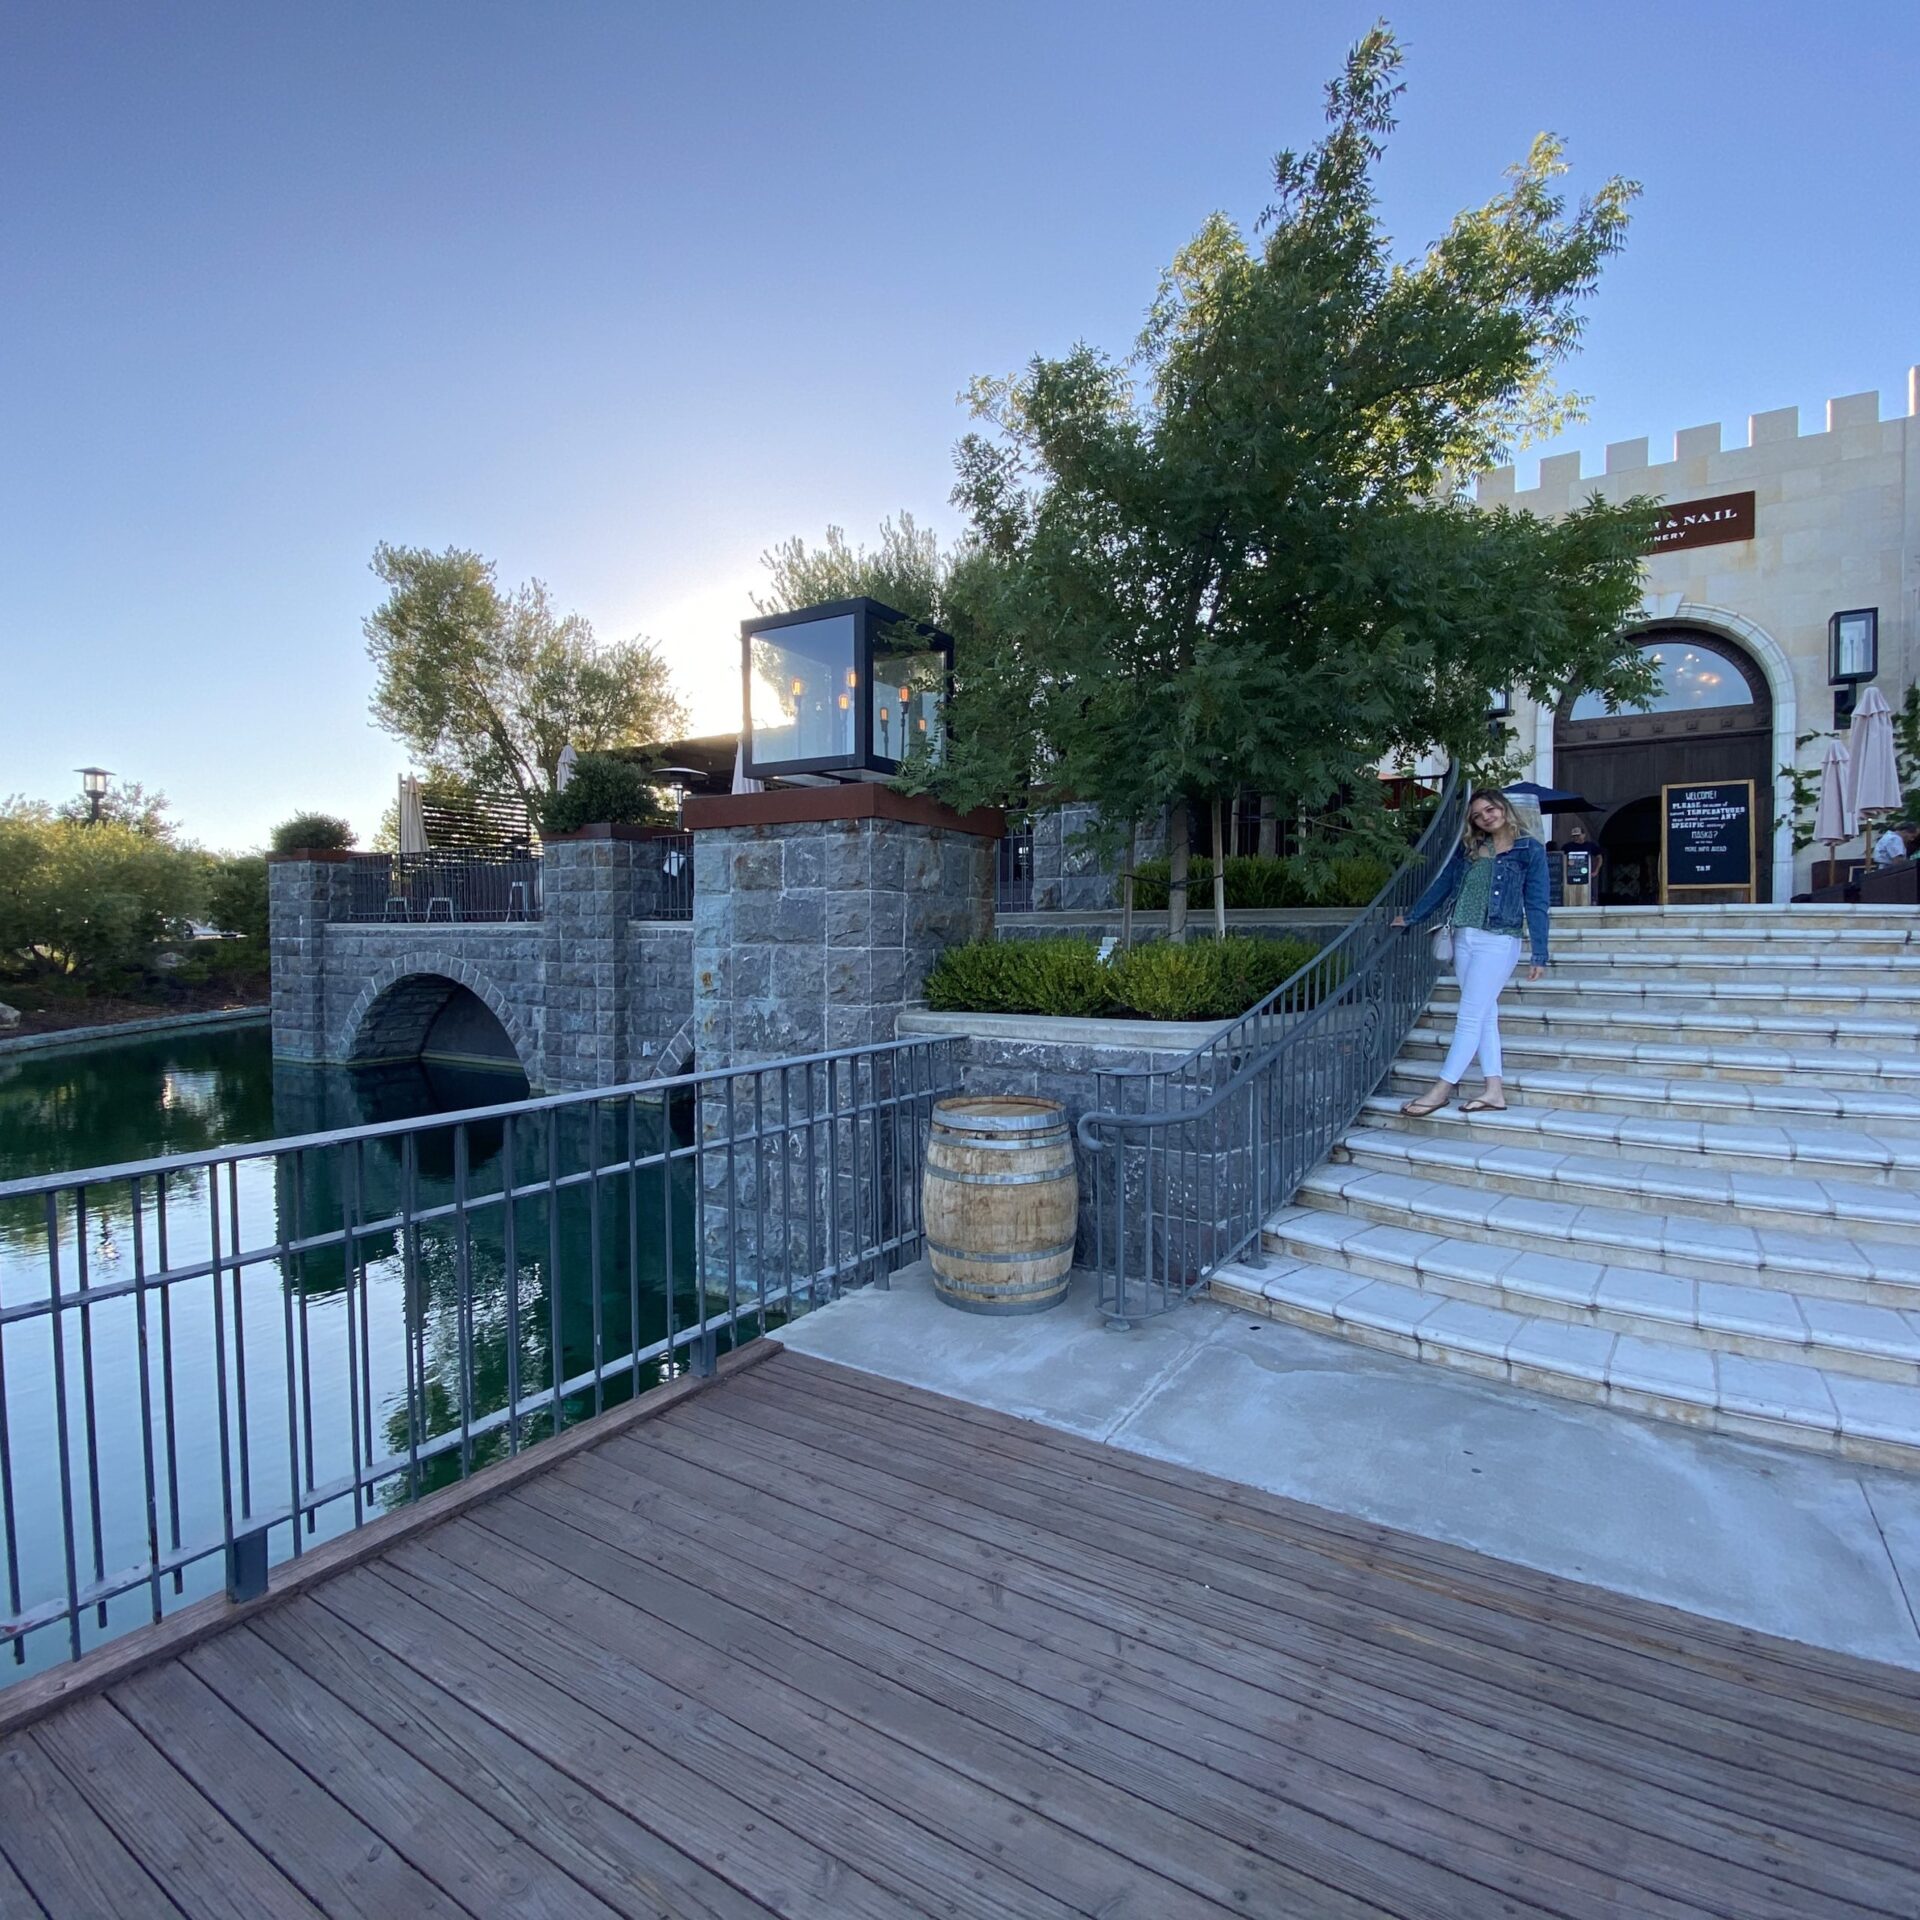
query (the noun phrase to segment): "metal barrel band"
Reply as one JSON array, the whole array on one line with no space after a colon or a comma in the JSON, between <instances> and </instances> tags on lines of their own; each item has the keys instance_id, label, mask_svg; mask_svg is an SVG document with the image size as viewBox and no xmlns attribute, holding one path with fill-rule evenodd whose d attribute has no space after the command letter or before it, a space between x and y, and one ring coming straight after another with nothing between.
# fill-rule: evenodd
<instances>
[{"instance_id":1,"label":"metal barrel band","mask_svg":"<svg viewBox=\"0 0 1920 1920\"><path fill-rule=\"evenodd\" d=\"M976 1186L1026 1186L1058 1183L1072 1176L1073 1166L1069 1163L1047 1171L1017 1174L965 1173L930 1164L926 1168L927 1177L957 1184Z\"/></svg>"},{"instance_id":2,"label":"metal barrel band","mask_svg":"<svg viewBox=\"0 0 1920 1920\"><path fill-rule=\"evenodd\" d=\"M936 1120L934 1128L934 1137L939 1143L956 1151L1032 1152L1068 1141L1069 1131L1064 1121L1058 1122L1050 1132L1017 1139L995 1139L985 1136L959 1135Z\"/></svg>"},{"instance_id":3,"label":"metal barrel band","mask_svg":"<svg viewBox=\"0 0 1920 1920\"><path fill-rule=\"evenodd\" d=\"M924 1243L929 1251L944 1258L971 1264L992 1265L1013 1265L1045 1260L1072 1253L1076 1240L1070 1239L1056 1244L1008 1252L986 1252L962 1249L944 1244L928 1237Z\"/></svg>"}]
</instances>

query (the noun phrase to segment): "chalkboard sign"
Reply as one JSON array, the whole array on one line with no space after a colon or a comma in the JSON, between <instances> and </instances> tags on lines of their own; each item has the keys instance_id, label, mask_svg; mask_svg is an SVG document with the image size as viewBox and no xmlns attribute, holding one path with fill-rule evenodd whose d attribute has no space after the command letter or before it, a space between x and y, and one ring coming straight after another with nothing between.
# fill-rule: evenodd
<instances>
[{"instance_id":1,"label":"chalkboard sign","mask_svg":"<svg viewBox=\"0 0 1920 1920\"><path fill-rule=\"evenodd\" d=\"M1559 852L1549 852L1547 856L1549 907L1562 907L1566 904L1565 891L1567 877L1566 856Z\"/></svg>"},{"instance_id":2,"label":"chalkboard sign","mask_svg":"<svg viewBox=\"0 0 1920 1920\"><path fill-rule=\"evenodd\" d=\"M1754 899L1754 782L1750 781L1665 785L1662 790L1662 898L1691 891L1739 889Z\"/></svg>"}]
</instances>

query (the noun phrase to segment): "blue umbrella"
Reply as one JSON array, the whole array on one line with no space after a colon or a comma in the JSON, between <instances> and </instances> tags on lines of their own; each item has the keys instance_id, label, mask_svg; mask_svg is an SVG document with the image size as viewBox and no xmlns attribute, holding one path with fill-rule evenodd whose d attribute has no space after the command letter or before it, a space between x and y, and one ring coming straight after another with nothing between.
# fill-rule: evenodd
<instances>
[{"instance_id":1,"label":"blue umbrella","mask_svg":"<svg viewBox=\"0 0 1920 1920\"><path fill-rule=\"evenodd\" d=\"M1542 814L1569 811L1599 811L1603 809L1578 792L1547 787L1534 782L1518 782L1509 785L1502 790L1507 795L1531 800Z\"/></svg>"}]
</instances>

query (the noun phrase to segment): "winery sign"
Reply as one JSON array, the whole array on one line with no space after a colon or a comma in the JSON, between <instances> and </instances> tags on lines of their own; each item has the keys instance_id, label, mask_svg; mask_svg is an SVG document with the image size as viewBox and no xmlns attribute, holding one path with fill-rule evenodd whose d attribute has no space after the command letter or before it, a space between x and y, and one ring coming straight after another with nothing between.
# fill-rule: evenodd
<instances>
[{"instance_id":1,"label":"winery sign","mask_svg":"<svg viewBox=\"0 0 1920 1920\"><path fill-rule=\"evenodd\" d=\"M1664 506L1656 522L1649 551L1656 554L1674 550L1749 540L1755 535L1755 494L1748 491Z\"/></svg>"}]
</instances>

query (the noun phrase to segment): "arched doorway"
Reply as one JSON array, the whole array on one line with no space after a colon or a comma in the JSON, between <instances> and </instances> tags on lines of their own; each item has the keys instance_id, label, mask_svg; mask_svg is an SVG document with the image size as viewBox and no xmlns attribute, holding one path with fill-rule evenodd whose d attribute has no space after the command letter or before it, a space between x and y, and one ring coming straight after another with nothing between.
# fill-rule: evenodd
<instances>
[{"instance_id":1,"label":"arched doorway","mask_svg":"<svg viewBox=\"0 0 1920 1920\"><path fill-rule=\"evenodd\" d=\"M1650 709L1608 713L1601 696L1581 691L1562 701L1554 730L1554 784L1581 792L1600 809L1587 822L1603 853L1598 899L1605 904L1653 904L1659 901L1659 797L1664 784L1751 779L1754 783L1756 874L1760 899L1771 899L1772 788L1773 702L1763 670L1745 650L1723 635L1682 624L1646 629L1637 642L1658 668L1660 686Z\"/></svg>"}]
</instances>

